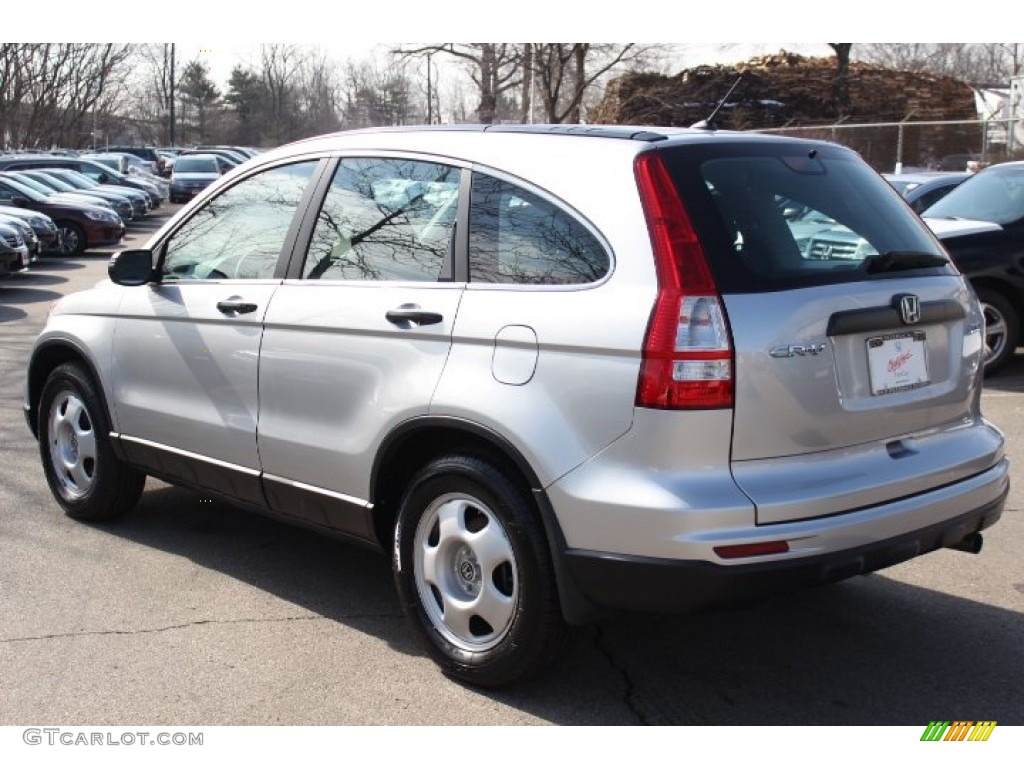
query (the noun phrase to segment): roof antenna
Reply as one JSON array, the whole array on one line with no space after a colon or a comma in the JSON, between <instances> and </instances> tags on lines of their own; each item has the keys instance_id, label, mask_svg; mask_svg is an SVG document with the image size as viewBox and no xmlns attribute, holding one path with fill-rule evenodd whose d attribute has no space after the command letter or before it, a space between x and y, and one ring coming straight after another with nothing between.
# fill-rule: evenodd
<instances>
[{"instance_id":1,"label":"roof antenna","mask_svg":"<svg viewBox=\"0 0 1024 768\"><path fill-rule=\"evenodd\" d=\"M713 122L715 117L725 104L729 97L739 84L743 77L743 73L740 73L736 80L722 99L717 105L709 116L704 120L699 121L690 126L693 129L717 130L717 126Z\"/></svg>"}]
</instances>

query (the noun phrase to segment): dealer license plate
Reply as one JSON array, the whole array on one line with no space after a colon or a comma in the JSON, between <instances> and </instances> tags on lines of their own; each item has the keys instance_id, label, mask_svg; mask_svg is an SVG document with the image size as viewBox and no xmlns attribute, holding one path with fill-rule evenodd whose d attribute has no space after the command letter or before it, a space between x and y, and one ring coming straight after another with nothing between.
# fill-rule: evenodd
<instances>
[{"instance_id":1,"label":"dealer license plate","mask_svg":"<svg viewBox=\"0 0 1024 768\"><path fill-rule=\"evenodd\" d=\"M870 383L872 395L882 395L921 387L930 383L927 361L927 346L925 331L915 331L869 338L867 344Z\"/></svg>"}]
</instances>

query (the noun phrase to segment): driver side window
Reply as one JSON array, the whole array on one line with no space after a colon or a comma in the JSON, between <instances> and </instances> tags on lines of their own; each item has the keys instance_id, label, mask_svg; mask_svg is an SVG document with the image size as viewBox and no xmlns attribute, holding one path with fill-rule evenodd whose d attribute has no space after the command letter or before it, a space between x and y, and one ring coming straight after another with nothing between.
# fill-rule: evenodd
<instances>
[{"instance_id":1,"label":"driver side window","mask_svg":"<svg viewBox=\"0 0 1024 768\"><path fill-rule=\"evenodd\" d=\"M211 200L192 215L167 242L161 269L164 281L180 279L241 280L272 279L290 226L307 184L317 165L317 160L276 167L245 179Z\"/></svg>"}]
</instances>

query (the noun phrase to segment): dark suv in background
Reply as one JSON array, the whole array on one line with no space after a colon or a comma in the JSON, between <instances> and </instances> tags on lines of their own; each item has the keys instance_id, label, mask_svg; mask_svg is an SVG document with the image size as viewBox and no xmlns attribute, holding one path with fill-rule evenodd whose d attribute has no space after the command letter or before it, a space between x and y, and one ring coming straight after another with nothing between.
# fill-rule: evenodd
<instances>
[{"instance_id":1,"label":"dark suv in background","mask_svg":"<svg viewBox=\"0 0 1024 768\"><path fill-rule=\"evenodd\" d=\"M990 167L973 176L925 211L921 216L940 239L959 269L968 279L980 299L985 318L987 355L986 372L996 371L1012 358L1024 332L1024 193L1024 162L1011 162Z\"/></svg>"}]
</instances>

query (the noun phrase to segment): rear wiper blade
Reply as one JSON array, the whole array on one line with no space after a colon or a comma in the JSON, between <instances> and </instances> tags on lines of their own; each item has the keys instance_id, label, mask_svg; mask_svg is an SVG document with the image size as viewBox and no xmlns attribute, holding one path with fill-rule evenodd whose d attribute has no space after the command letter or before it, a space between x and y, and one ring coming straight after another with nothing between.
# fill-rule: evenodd
<instances>
[{"instance_id":1,"label":"rear wiper blade","mask_svg":"<svg viewBox=\"0 0 1024 768\"><path fill-rule=\"evenodd\" d=\"M868 274L874 274L886 272L909 270L923 268L944 266L949 263L948 259L944 256L932 253L909 251L891 251L869 257L863 262L863 267Z\"/></svg>"}]
</instances>

